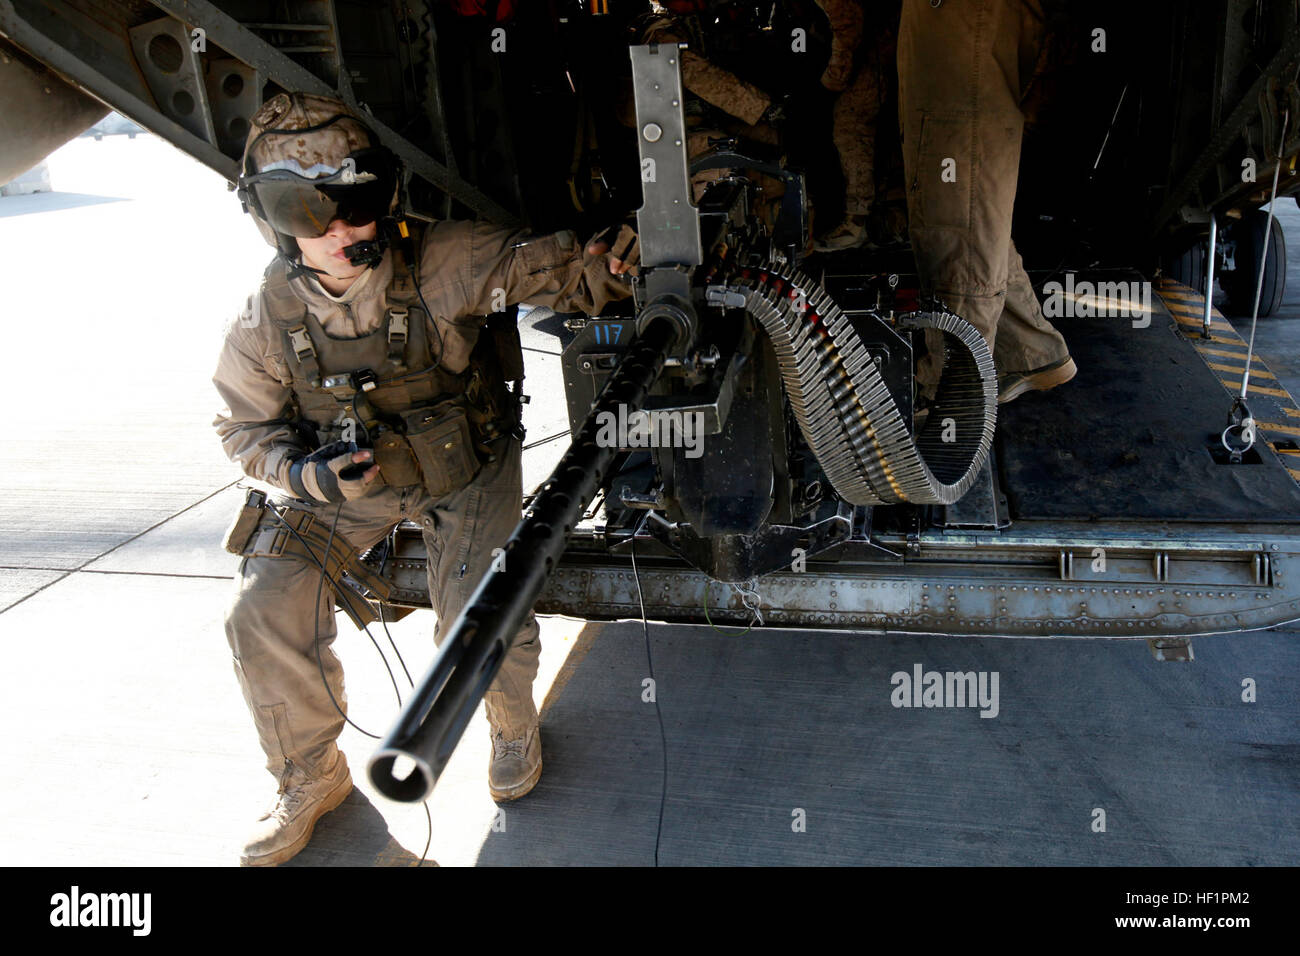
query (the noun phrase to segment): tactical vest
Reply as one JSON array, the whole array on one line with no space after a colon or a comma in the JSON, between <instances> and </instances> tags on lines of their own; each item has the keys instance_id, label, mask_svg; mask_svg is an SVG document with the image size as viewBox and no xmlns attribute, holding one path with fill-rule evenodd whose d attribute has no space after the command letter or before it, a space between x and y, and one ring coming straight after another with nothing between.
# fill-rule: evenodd
<instances>
[{"instance_id":1,"label":"tactical vest","mask_svg":"<svg viewBox=\"0 0 1300 956\"><path fill-rule=\"evenodd\" d=\"M441 497L468 485L483 463L493 457L489 444L509 432L520 436L518 400L506 385L506 375L522 380L522 353L517 364L498 356L503 334L480 335L465 371L453 374L440 366L431 339L437 339L436 325L420 303L415 284L398 250L393 249L394 275L385 294L385 317L376 330L354 339L331 338L305 304L292 294L284 264L277 261L268 269L261 289L265 315L282 337L285 358L291 372L295 425L314 448L341 440L372 448L380 470L377 482L397 487L423 483L433 497ZM515 346L518 351L518 332L511 325Z\"/></svg>"}]
</instances>

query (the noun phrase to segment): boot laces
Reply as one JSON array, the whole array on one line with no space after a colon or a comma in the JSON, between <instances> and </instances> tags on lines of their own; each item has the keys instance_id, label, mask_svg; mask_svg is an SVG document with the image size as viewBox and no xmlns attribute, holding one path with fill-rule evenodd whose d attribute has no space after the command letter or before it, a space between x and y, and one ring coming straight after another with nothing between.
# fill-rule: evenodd
<instances>
[{"instance_id":1,"label":"boot laces","mask_svg":"<svg viewBox=\"0 0 1300 956\"><path fill-rule=\"evenodd\" d=\"M281 776L276 802L266 815L286 822L295 815L306 798L311 787L315 781L309 778L298 776L296 782L292 782L295 776L295 769L292 763L287 763L284 771Z\"/></svg>"},{"instance_id":2,"label":"boot laces","mask_svg":"<svg viewBox=\"0 0 1300 956\"><path fill-rule=\"evenodd\" d=\"M494 757L498 759L511 754L523 759L526 753L528 734L507 741L501 731L496 731L493 736L493 745Z\"/></svg>"},{"instance_id":3,"label":"boot laces","mask_svg":"<svg viewBox=\"0 0 1300 956\"><path fill-rule=\"evenodd\" d=\"M291 819L296 813L303 799L305 787L300 785L279 792L275 806L268 812L269 816L285 821Z\"/></svg>"}]
</instances>

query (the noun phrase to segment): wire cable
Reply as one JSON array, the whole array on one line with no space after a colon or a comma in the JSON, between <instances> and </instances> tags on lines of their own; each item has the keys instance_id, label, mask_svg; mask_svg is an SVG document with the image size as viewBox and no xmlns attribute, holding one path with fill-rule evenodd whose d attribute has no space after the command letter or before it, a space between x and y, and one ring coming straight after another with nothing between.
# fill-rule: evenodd
<instances>
[{"instance_id":1,"label":"wire cable","mask_svg":"<svg viewBox=\"0 0 1300 956\"><path fill-rule=\"evenodd\" d=\"M414 688L413 680L398 649L389 629L383 614L383 605L381 602L378 607L380 622L389 643L398 659L409 685Z\"/></svg>"},{"instance_id":2,"label":"wire cable","mask_svg":"<svg viewBox=\"0 0 1300 956\"><path fill-rule=\"evenodd\" d=\"M1255 336L1271 238L1280 169L1284 162L1285 139L1289 116L1289 110L1285 110L1282 120L1277 160L1274 171L1270 199L1261 251L1255 294L1253 303L1250 334L1243 372L1240 393L1240 401L1246 402ZM1279 267L1285 270L1286 264L1282 262Z\"/></svg>"},{"instance_id":3,"label":"wire cable","mask_svg":"<svg viewBox=\"0 0 1300 956\"><path fill-rule=\"evenodd\" d=\"M413 262L408 266L420 303L425 311L427 327L432 329L438 340L438 354L433 360L435 366L441 365L445 347L441 334L434 318L435 313L428 306L423 295L417 266ZM418 259L419 250L415 250L412 259Z\"/></svg>"},{"instance_id":4,"label":"wire cable","mask_svg":"<svg viewBox=\"0 0 1300 956\"><path fill-rule=\"evenodd\" d=\"M398 660L410 687L414 690L414 682L384 618L383 605L382 601L377 604L380 622L391 647ZM427 799L421 802L426 814L427 833L426 843L416 867L421 867L427 859L432 837L432 826L431 813ZM386 539L385 546L385 560L389 555L388 543ZM402 703L400 695L398 695L399 709Z\"/></svg>"},{"instance_id":5,"label":"wire cable","mask_svg":"<svg viewBox=\"0 0 1300 956\"><path fill-rule=\"evenodd\" d=\"M379 619L388 641L396 656L407 680L409 685L414 689L413 679L398 648L389 630L384 615L383 603L379 601L378 606ZM384 556L379 563L381 571L385 562L392 556L391 542L392 538L385 538L384 547Z\"/></svg>"},{"instance_id":6,"label":"wire cable","mask_svg":"<svg viewBox=\"0 0 1300 956\"><path fill-rule=\"evenodd\" d=\"M320 646L320 604L325 580L328 576L326 566L322 560L317 559L320 571L314 609L314 647L319 672L323 683L335 708L347 723L366 736L375 739L381 739L379 736L366 731L350 719L342 709L330 687L323 668L323 658ZM340 502L334 516L326 546L327 556L333 543L343 503ZM385 657L385 665L396 692L396 681ZM331 584L335 587L335 595L339 593L337 581L331 580Z\"/></svg>"},{"instance_id":7,"label":"wire cable","mask_svg":"<svg viewBox=\"0 0 1300 956\"><path fill-rule=\"evenodd\" d=\"M706 619L710 627L719 633L729 637L738 637L748 633L753 628L753 622L743 631L738 632L734 631L727 631L714 625L710 618L708 605L709 587L707 581L704 588L704 594L703 607Z\"/></svg>"},{"instance_id":8,"label":"wire cable","mask_svg":"<svg viewBox=\"0 0 1300 956\"><path fill-rule=\"evenodd\" d=\"M662 775L661 798L659 808L654 851L654 866L659 867L659 852L662 833L668 778L668 763L666 734L661 710L658 699L658 687L654 677L652 654L642 590L636 558L636 536L639 530L631 537L631 557L641 614L649 676L654 690L654 703L661 737ZM649 511L647 517L642 519L642 528L648 518Z\"/></svg>"}]
</instances>

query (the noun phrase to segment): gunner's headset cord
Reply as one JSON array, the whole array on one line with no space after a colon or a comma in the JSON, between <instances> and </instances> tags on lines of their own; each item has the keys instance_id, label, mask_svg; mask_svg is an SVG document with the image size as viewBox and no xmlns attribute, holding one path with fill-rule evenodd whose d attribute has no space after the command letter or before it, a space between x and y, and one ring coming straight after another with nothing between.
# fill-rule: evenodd
<instances>
[{"instance_id":1,"label":"gunner's headset cord","mask_svg":"<svg viewBox=\"0 0 1300 956\"><path fill-rule=\"evenodd\" d=\"M298 541L320 570L313 617L313 644L320 677L333 706L346 723L365 736L374 739L381 739L379 735L368 732L350 719L339 704L326 678L321 651L320 626L320 606L325 580L329 580L336 596L341 597L351 605L353 601L340 586L337 580L329 575L324 561L315 554L311 547L273 505L270 509L277 519ZM390 677L400 710L403 702L391 667L379 644L364 623L362 628L380 656ZM426 815L427 833L426 843L417 866L422 866L427 858L432 838L432 821L427 799L423 803ZM334 513L325 550L327 556L333 544L344 502L340 502ZM414 686L404 661L384 622L381 604L380 619L409 683Z\"/></svg>"}]
</instances>

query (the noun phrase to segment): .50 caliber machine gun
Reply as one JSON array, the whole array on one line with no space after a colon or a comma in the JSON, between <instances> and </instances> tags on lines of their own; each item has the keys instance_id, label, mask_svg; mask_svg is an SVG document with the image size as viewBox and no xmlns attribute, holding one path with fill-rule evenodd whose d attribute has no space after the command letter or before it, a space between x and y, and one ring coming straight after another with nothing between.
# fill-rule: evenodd
<instances>
[{"instance_id":1,"label":".50 caliber machine gun","mask_svg":"<svg viewBox=\"0 0 1300 956\"><path fill-rule=\"evenodd\" d=\"M866 306L846 312L821 284L797 268L806 228L800 179L789 174L783 220L770 232L753 212L756 187L741 168L710 185L697 206L692 200L692 174L724 164L744 167L745 156L723 148L688 163L678 50L674 44L631 47L644 201L637 217L642 254L634 319L591 319L566 351L566 364L580 363L567 397L574 424L572 445L537 493L493 570L488 573L448 632L432 665L368 764L372 783L393 800L418 801L428 796L503 660L514 636L561 560L569 537L598 494L603 494L603 545L614 551L643 538L718 581L746 582L847 541L869 520L869 506L901 503L951 505L982 476L994 430L997 379L983 337L965 321L940 309L893 315L891 283L875 278L856 293ZM944 341L944 372L920 430L914 411L913 338L930 328ZM415 767L403 777L394 772L401 757Z\"/></svg>"}]
</instances>

